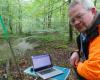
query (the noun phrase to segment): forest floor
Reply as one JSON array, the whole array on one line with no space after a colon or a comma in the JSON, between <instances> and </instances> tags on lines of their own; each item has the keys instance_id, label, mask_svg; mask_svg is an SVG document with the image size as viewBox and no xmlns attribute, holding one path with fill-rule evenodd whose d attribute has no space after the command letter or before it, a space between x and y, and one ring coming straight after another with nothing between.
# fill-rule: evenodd
<instances>
[{"instance_id":1,"label":"forest floor","mask_svg":"<svg viewBox=\"0 0 100 80\"><path fill-rule=\"evenodd\" d=\"M17 52L15 50L15 52L17 56L16 57L18 58L16 58L21 69L23 65L20 64L23 64L23 61L22 61L24 58L24 64L26 60L27 64L26 67L28 67L32 65L31 58L32 55L37 54L47 53L50 54L50 55L52 59L53 64L56 65L69 68L71 69L71 72L69 76L69 80L73 80L73 72L72 67L69 62L70 53L74 50L75 50L76 46L75 42L73 41L74 42L70 42L66 41L66 42L61 40L49 41L40 41L40 40L38 41L33 39L29 40L31 39L27 39L27 40L23 42L19 41L20 42L19 44L17 43L13 45L17 45L18 49L17 50L16 48ZM3 45L2 41L1 44L2 42L1 51L3 52L6 50L2 51L2 47L3 48L7 49L9 47L8 43L7 45L5 44ZM11 71L13 74L15 70L12 69L15 69L15 65L14 67L12 63ZM22 79L25 80L30 80L28 79ZM22 73L23 75L23 70ZM20 51L20 55L19 53ZM14 80L13 78L12 80ZM12 44L12 41L11 42ZM24 51L21 51L22 50Z\"/></svg>"},{"instance_id":2,"label":"forest floor","mask_svg":"<svg viewBox=\"0 0 100 80\"><path fill-rule=\"evenodd\" d=\"M66 43L65 45L65 42L61 41L53 41L51 42L47 43L49 42L45 43L47 42L43 43L41 43L41 45L34 50L34 52L38 52L38 51L42 52L42 50L45 54L45 52L50 54L52 59L53 64L56 65L69 68L70 70L71 68L71 72L69 76L69 80L73 80L73 71L72 67L69 62L70 54L74 49L75 51L76 46L75 42Z\"/></svg>"}]
</instances>

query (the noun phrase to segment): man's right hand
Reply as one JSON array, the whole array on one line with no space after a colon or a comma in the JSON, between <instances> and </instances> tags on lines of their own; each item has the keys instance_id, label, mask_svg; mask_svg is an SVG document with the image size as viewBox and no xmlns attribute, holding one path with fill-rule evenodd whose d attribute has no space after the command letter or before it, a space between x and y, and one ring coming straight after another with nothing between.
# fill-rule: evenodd
<instances>
[{"instance_id":1,"label":"man's right hand","mask_svg":"<svg viewBox=\"0 0 100 80\"><path fill-rule=\"evenodd\" d=\"M73 52L70 58L70 63L75 69L78 64L79 60L79 56L77 52Z\"/></svg>"}]
</instances>

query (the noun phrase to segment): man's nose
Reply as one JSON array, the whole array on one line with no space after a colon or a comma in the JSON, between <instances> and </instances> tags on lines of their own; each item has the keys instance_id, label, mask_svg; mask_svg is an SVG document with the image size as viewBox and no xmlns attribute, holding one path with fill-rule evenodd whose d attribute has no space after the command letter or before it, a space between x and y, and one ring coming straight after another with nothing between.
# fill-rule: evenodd
<instances>
[{"instance_id":1,"label":"man's nose","mask_svg":"<svg viewBox=\"0 0 100 80\"><path fill-rule=\"evenodd\" d=\"M74 22L74 25L76 25L80 23L80 22L77 18Z\"/></svg>"}]
</instances>

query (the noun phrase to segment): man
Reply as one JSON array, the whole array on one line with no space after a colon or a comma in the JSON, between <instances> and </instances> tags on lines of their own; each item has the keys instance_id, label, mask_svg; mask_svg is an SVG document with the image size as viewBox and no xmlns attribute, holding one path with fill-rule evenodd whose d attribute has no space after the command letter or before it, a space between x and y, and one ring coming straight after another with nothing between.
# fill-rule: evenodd
<instances>
[{"instance_id":1,"label":"man","mask_svg":"<svg viewBox=\"0 0 100 80\"><path fill-rule=\"evenodd\" d=\"M100 80L100 15L96 10L96 9L91 0L76 0L74 1L70 4L69 9L70 22L72 25L73 26L80 32L80 34L77 38L78 50L72 52L70 59L70 63L74 68L78 74L80 79L83 80Z\"/></svg>"}]
</instances>

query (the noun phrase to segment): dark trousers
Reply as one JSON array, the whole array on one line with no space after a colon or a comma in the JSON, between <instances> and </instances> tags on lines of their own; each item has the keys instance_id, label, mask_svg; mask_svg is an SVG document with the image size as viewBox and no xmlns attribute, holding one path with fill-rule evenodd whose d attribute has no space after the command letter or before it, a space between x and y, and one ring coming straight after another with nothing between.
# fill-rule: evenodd
<instances>
[{"instance_id":1,"label":"dark trousers","mask_svg":"<svg viewBox=\"0 0 100 80\"><path fill-rule=\"evenodd\" d=\"M77 73L77 71L74 67L74 77L75 79L73 80L87 80L85 79Z\"/></svg>"}]
</instances>

